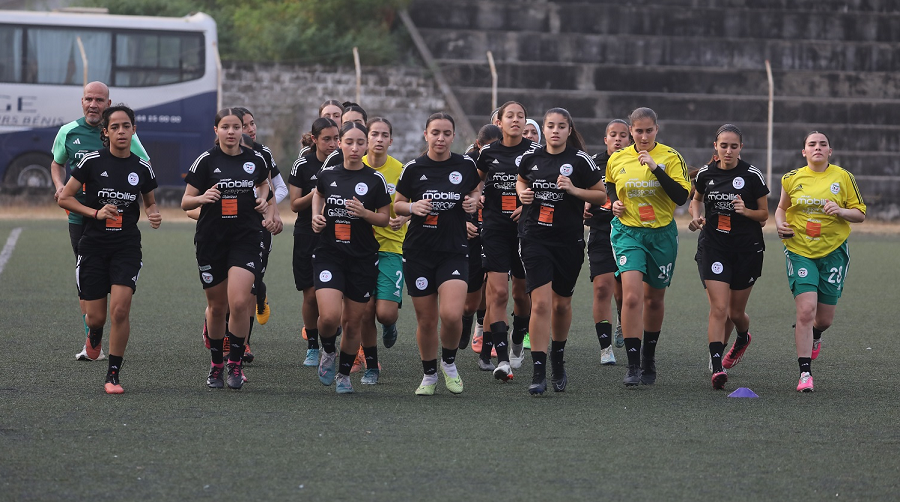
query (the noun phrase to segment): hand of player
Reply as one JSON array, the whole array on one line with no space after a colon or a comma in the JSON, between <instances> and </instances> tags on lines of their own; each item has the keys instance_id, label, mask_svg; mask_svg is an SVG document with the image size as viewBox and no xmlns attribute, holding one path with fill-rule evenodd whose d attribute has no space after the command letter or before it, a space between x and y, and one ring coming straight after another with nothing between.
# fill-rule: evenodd
<instances>
[{"instance_id":1,"label":"hand of player","mask_svg":"<svg viewBox=\"0 0 900 502\"><path fill-rule=\"evenodd\" d=\"M397 231L401 229L404 224L409 220L409 216L397 216L389 219L389 225L392 230Z\"/></svg>"},{"instance_id":2,"label":"hand of player","mask_svg":"<svg viewBox=\"0 0 900 502\"><path fill-rule=\"evenodd\" d=\"M776 230L779 237L783 239L790 238L794 236L794 231L790 224L786 220L779 225L777 225Z\"/></svg>"},{"instance_id":3,"label":"hand of player","mask_svg":"<svg viewBox=\"0 0 900 502\"><path fill-rule=\"evenodd\" d=\"M260 198L257 198L256 201L257 205L253 209L262 214L265 214L268 208L268 203L264 200Z\"/></svg>"},{"instance_id":4,"label":"hand of player","mask_svg":"<svg viewBox=\"0 0 900 502\"><path fill-rule=\"evenodd\" d=\"M311 224L312 228L315 233L321 233L325 227L327 222L326 223L326 218L322 215L316 215L312 217Z\"/></svg>"},{"instance_id":5,"label":"hand of player","mask_svg":"<svg viewBox=\"0 0 900 502\"><path fill-rule=\"evenodd\" d=\"M652 157L647 151L642 150L639 153L638 159L641 164L646 166L652 173L657 168L657 164Z\"/></svg>"},{"instance_id":6,"label":"hand of player","mask_svg":"<svg viewBox=\"0 0 900 502\"><path fill-rule=\"evenodd\" d=\"M479 235L479 231L477 226L470 222L466 222L467 238L471 240L475 238Z\"/></svg>"},{"instance_id":7,"label":"hand of player","mask_svg":"<svg viewBox=\"0 0 900 502\"><path fill-rule=\"evenodd\" d=\"M99 220L114 219L118 218L119 214L117 206L110 204L106 204L96 212L96 219Z\"/></svg>"},{"instance_id":8,"label":"hand of player","mask_svg":"<svg viewBox=\"0 0 900 502\"><path fill-rule=\"evenodd\" d=\"M625 206L623 202L619 200L613 202L611 210L614 216L619 217L623 215L625 210Z\"/></svg>"},{"instance_id":9,"label":"hand of player","mask_svg":"<svg viewBox=\"0 0 900 502\"><path fill-rule=\"evenodd\" d=\"M738 194L732 202L735 212L742 215L746 213L746 208L745 203Z\"/></svg>"},{"instance_id":10,"label":"hand of player","mask_svg":"<svg viewBox=\"0 0 900 502\"><path fill-rule=\"evenodd\" d=\"M691 220L689 223L688 229L693 232L699 230L704 226L706 221L704 217L700 216Z\"/></svg>"},{"instance_id":11,"label":"hand of player","mask_svg":"<svg viewBox=\"0 0 900 502\"><path fill-rule=\"evenodd\" d=\"M524 205L532 204L534 200L534 194L533 190L529 187L527 187L519 194L519 198L520 202Z\"/></svg>"},{"instance_id":12,"label":"hand of player","mask_svg":"<svg viewBox=\"0 0 900 502\"><path fill-rule=\"evenodd\" d=\"M198 196L201 204L205 204L214 203L218 201L221 197L221 193L214 185L202 194Z\"/></svg>"},{"instance_id":13,"label":"hand of player","mask_svg":"<svg viewBox=\"0 0 900 502\"><path fill-rule=\"evenodd\" d=\"M842 209L836 202L828 199L823 207L824 212L829 215L836 216L841 216Z\"/></svg>"},{"instance_id":14,"label":"hand of player","mask_svg":"<svg viewBox=\"0 0 900 502\"><path fill-rule=\"evenodd\" d=\"M157 212L147 214L147 218L151 225L151 228L155 229L159 229L162 219L161 214L158 210Z\"/></svg>"},{"instance_id":15,"label":"hand of player","mask_svg":"<svg viewBox=\"0 0 900 502\"><path fill-rule=\"evenodd\" d=\"M466 213L473 214L477 211L478 198L472 198L468 196L465 196L463 202L463 208Z\"/></svg>"},{"instance_id":16,"label":"hand of player","mask_svg":"<svg viewBox=\"0 0 900 502\"><path fill-rule=\"evenodd\" d=\"M58 203L59 198L61 195L64 189L64 186L62 187L57 188L54 194L54 198Z\"/></svg>"},{"instance_id":17,"label":"hand of player","mask_svg":"<svg viewBox=\"0 0 900 502\"><path fill-rule=\"evenodd\" d=\"M348 211L350 215L359 218L363 218L366 210L363 204L355 196L351 199L346 201L345 206Z\"/></svg>"},{"instance_id":18,"label":"hand of player","mask_svg":"<svg viewBox=\"0 0 900 502\"><path fill-rule=\"evenodd\" d=\"M571 181L571 179L567 176L559 175L557 181L557 187L565 192L570 193L574 186Z\"/></svg>"},{"instance_id":19,"label":"hand of player","mask_svg":"<svg viewBox=\"0 0 900 502\"><path fill-rule=\"evenodd\" d=\"M583 219L586 220L593 218L593 214L590 211L591 208L591 204L586 202L584 205L583 214Z\"/></svg>"},{"instance_id":20,"label":"hand of player","mask_svg":"<svg viewBox=\"0 0 900 502\"><path fill-rule=\"evenodd\" d=\"M427 216L431 212L432 208L431 199L421 199L410 204L410 210L411 214L422 217Z\"/></svg>"},{"instance_id":21,"label":"hand of player","mask_svg":"<svg viewBox=\"0 0 900 502\"><path fill-rule=\"evenodd\" d=\"M513 212L510 217L513 221L518 222L520 218L523 208L523 206L519 206Z\"/></svg>"}]
</instances>

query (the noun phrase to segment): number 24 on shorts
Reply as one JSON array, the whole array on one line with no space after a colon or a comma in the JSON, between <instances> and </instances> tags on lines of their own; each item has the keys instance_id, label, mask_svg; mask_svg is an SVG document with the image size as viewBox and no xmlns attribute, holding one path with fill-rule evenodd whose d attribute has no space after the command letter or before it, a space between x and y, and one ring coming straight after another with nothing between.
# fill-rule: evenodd
<instances>
[{"instance_id":1,"label":"number 24 on shorts","mask_svg":"<svg viewBox=\"0 0 900 502\"><path fill-rule=\"evenodd\" d=\"M668 282L670 279L673 267L673 263L669 263L669 264L659 267L660 273L658 279Z\"/></svg>"}]
</instances>

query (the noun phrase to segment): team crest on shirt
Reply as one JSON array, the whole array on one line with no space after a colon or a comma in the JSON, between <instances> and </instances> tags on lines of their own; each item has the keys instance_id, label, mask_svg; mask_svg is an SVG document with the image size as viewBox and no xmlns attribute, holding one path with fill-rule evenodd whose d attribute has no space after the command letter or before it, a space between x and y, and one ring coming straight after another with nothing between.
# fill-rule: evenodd
<instances>
[{"instance_id":1,"label":"team crest on shirt","mask_svg":"<svg viewBox=\"0 0 900 502\"><path fill-rule=\"evenodd\" d=\"M389 184L391 183L387 184L388 189L388 193L393 196L395 194L396 190L396 185L394 184Z\"/></svg>"},{"instance_id":2,"label":"team crest on shirt","mask_svg":"<svg viewBox=\"0 0 900 502\"><path fill-rule=\"evenodd\" d=\"M201 277L204 283L209 284L213 281L213 276L211 273L207 272L202 272Z\"/></svg>"},{"instance_id":3,"label":"team crest on shirt","mask_svg":"<svg viewBox=\"0 0 900 502\"><path fill-rule=\"evenodd\" d=\"M839 193L841 188L839 183L837 182L836 182L831 184L830 189L831 193L835 195Z\"/></svg>"},{"instance_id":4,"label":"team crest on shirt","mask_svg":"<svg viewBox=\"0 0 900 502\"><path fill-rule=\"evenodd\" d=\"M427 278L423 277L420 277L416 279L415 283L416 287L420 290L425 290L428 286L428 282Z\"/></svg>"},{"instance_id":5,"label":"team crest on shirt","mask_svg":"<svg viewBox=\"0 0 900 502\"><path fill-rule=\"evenodd\" d=\"M515 165L518 167L519 166L521 161L523 157L521 155L517 157L515 161Z\"/></svg>"},{"instance_id":6,"label":"team crest on shirt","mask_svg":"<svg viewBox=\"0 0 900 502\"><path fill-rule=\"evenodd\" d=\"M137 185L139 181L139 176L135 173L133 172L128 175L127 179L130 185L135 186Z\"/></svg>"},{"instance_id":7,"label":"team crest on shirt","mask_svg":"<svg viewBox=\"0 0 900 502\"><path fill-rule=\"evenodd\" d=\"M807 277L808 273L807 269L805 268L800 268L799 270L798 268L797 274L800 278L804 278Z\"/></svg>"},{"instance_id":8,"label":"team crest on shirt","mask_svg":"<svg viewBox=\"0 0 900 502\"><path fill-rule=\"evenodd\" d=\"M324 271L320 272L319 279L321 282L325 283L329 282L332 278L333 277L331 272L327 270L322 270Z\"/></svg>"},{"instance_id":9,"label":"team crest on shirt","mask_svg":"<svg viewBox=\"0 0 900 502\"><path fill-rule=\"evenodd\" d=\"M717 275L721 274L723 271L723 266L721 262L714 262L711 267L712 272Z\"/></svg>"},{"instance_id":10,"label":"team crest on shirt","mask_svg":"<svg viewBox=\"0 0 900 502\"><path fill-rule=\"evenodd\" d=\"M573 172L573 167L572 165L567 163L568 164L563 164L560 168L560 174L564 176L570 176Z\"/></svg>"},{"instance_id":11,"label":"team crest on shirt","mask_svg":"<svg viewBox=\"0 0 900 502\"><path fill-rule=\"evenodd\" d=\"M253 174L256 168L256 165L252 162L247 162L243 164L243 169L246 173L251 174Z\"/></svg>"},{"instance_id":12,"label":"team crest on shirt","mask_svg":"<svg viewBox=\"0 0 900 502\"><path fill-rule=\"evenodd\" d=\"M368 187L365 183L361 182L355 186L355 193L361 196L364 195L368 192Z\"/></svg>"},{"instance_id":13,"label":"team crest on shirt","mask_svg":"<svg viewBox=\"0 0 900 502\"><path fill-rule=\"evenodd\" d=\"M745 182L743 178L741 177L737 177L733 179L732 184L735 189L741 189L745 186Z\"/></svg>"},{"instance_id":14,"label":"team crest on shirt","mask_svg":"<svg viewBox=\"0 0 900 502\"><path fill-rule=\"evenodd\" d=\"M457 185L461 183L462 179L462 175L458 171L454 171L449 174L449 180L452 184Z\"/></svg>"}]
</instances>

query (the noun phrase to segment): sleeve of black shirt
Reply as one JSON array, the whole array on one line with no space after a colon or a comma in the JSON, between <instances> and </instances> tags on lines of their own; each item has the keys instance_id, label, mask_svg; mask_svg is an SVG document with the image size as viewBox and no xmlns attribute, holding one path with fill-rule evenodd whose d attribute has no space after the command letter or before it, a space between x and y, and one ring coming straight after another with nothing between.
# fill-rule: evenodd
<instances>
[{"instance_id":1,"label":"sleeve of black shirt","mask_svg":"<svg viewBox=\"0 0 900 502\"><path fill-rule=\"evenodd\" d=\"M679 206L683 205L687 200L690 191L687 190L670 177L663 169L658 168L652 172L657 178L664 191L675 204Z\"/></svg>"}]
</instances>

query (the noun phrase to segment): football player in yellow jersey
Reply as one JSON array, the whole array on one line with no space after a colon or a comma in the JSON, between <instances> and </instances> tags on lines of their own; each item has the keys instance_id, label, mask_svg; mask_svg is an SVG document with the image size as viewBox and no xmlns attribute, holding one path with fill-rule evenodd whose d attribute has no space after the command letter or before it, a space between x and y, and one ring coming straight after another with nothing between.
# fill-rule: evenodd
<instances>
[{"instance_id":1,"label":"football player in yellow jersey","mask_svg":"<svg viewBox=\"0 0 900 502\"><path fill-rule=\"evenodd\" d=\"M783 176L780 200L775 215L778 234L784 244L789 285L794 296L796 309L795 340L801 375L796 390L800 392L813 392L814 386L810 369L812 360L818 356L822 333L832 324L837 302L841 295L849 264L849 250L847 239L850 233L850 223L859 223L865 220L866 208L853 175L841 167L828 163L833 150L825 134L814 131L807 135L802 153L808 162L807 166L789 172Z\"/></svg>"},{"instance_id":2,"label":"football player in yellow jersey","mask_svg":"<svg viewBox=\"0 0 900 502\"><path fill-rule=\"evenodd\" d=\"M386 118L375 117L368 121L368 152L363 158L363 163L381 173L387 182L392 201L389 225L385 227L372 227L379 245L379 271L374 303L370 300L367 310L368 319L363 323L362 338L362 360L358 360L361 370L363 360L366 364L366 370L362 380L362 384L376 384L379 376L379 366L377 360L377 340L375 322L376 317L382 325L382 337L385 348L391 348L397 340L397 322L403 294L403 273L402 248L407 228L408 216L398 216L393 209L393 199L397 182L403 169L403 164L387 154L388 150L392 143L392 126Z\"/></svg>"},{"instance_id":3,"label":"football player in yellow jersey","mask_svg":"<svg viewBox=\"0 0 900 502\"><path fill-rule=\"evenodd\" d=\"M675 207L686 203L690 189L686 163L678 151L655 141L659 129L656 112L648 108L637 108L630 116L630 131L635 144L616 152L608 159L606 170L606 182L614 186L617 199L612 206L614 217L610 238L622 282L623 298L621 321L628 360L628 370L623 383L627 386L654 384L656 379L655 351L663 320L665 289L670 283L677 254L677 229L673 218Z\"/></svg>"}]
</instances>

